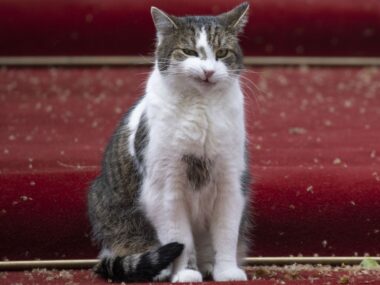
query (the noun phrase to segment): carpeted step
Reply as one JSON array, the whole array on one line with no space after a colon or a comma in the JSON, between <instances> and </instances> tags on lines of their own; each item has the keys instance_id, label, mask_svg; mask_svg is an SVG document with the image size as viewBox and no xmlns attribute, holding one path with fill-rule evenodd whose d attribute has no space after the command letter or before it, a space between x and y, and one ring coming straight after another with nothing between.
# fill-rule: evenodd
<instances>
[{"instance_id":1,"label":"carpeted step","mask_svg":"<svg viewBox=\"0 0 380 285\"><path fill-rule=\"evenodd\" d=\"M380 271L377 269L367 269L356 266L330 267L331 266L309 266L293 265L284 267L272 266L263 266L247 267L247 271L250 281L244 282L225 282L222 284L247 285L263 285L286 284L294 285L313 284L317 285L322 284L378 284L380 281ZM67 285L72 284L109 284L108 282L94 275L92 271L88 270L57 270L35 269L31 271L17 272L0 272L0 282L5 285L10 284L63 284ZM215 282L202 283L211 285L216 284ZM168 285L172 283L159 283L164 285ZM183 283L187 285L193 283Z\"/></svg>"},{"instance_id":2,"label":"carpeted step","mask_svg":"<svg viewBox=\"0 0 380 285\"><path fill-rule=\"evenodd\" d=\"M251 254L256 256L303 255L348 255L380 254L380 93L380 70L373 68L260 68L248 70L243 77L246 93L247 125L250 143L251 171L255 179L252 191L252 206L255 224ZM97 250L90 241L85 201L88 184L97 175L103 149L122 114L143 93L143 86L149 68L0 68L0 100L2 108L0 115L0 258L17 259L91 258L96 256Z\"/></svg>"},{"instance_id":3,"label":"carpeted step","mask_svg":"<svg viewBox=\"0 0 380 285\"><path fill-rule=\"evenodd\" d=\"M154 5L176 15L203 14L214 14L226 11L244 1L240 0L219 1L215 0L204 1L198 0L178 4L176 0L157 1L89 0L37 0L2 0L0 4L0 26L5 28L0 30L0 56L61 55L150 55L154 49L153 39L155 34L149 8ZM376 0L359 1L355 0L294 0L290 1L276 0L256 0L248 1L251 5L250 20L242 39L242 45L247 55L276 56L380 56L380 3Z\"/></svg>"}]
</instances>

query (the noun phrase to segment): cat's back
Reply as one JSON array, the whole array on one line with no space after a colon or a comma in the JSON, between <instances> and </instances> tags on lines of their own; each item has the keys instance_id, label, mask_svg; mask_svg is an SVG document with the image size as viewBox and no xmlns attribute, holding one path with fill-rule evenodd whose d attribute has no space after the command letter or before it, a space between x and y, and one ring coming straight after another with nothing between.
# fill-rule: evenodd
<instances>
[{"instance_id":1,"label":"cat's back","mask_svg":"<svg viewBox=\"0 0 380 285\"><path fill-rule=\"evenodd\" d=\"M154 237L153 230L140 211L139 200L140 192L143 179L143 174L142 163L143 157L139 155L143 150L148 131L143 118L137 119L138 113L143 116L141 107L142 101L140 100L122 119L111 138L104 153L103 161L101 171L97 178L92 183L88 192L88 212L95 239L101 242L109 247L116 242L120 242L134 236L137 243L142 244L154 242ZM132 141L133 153L131 151L131 143ZM113 224L113 228L109 227ZM131 140L132 135L134 139Z\"/></svg>"},{"instance_id":2,"label":"cat's back","mask_svg":"<svg viewBox=\"0 0 380 285\"><path fill-rule=\"evenodd\" d=\"M120 121L109 142L106 147L103 157L100 173L92 183L88 193L88 201L90 214L97 211L101 208L118 203L131 206L135 204L138 190L141 183L141 174L138 168L138 164L131 154L129 147L131 132L129 124L131 116L136 108L137 105L127 112Z\"/></svg>"}]
</instances>

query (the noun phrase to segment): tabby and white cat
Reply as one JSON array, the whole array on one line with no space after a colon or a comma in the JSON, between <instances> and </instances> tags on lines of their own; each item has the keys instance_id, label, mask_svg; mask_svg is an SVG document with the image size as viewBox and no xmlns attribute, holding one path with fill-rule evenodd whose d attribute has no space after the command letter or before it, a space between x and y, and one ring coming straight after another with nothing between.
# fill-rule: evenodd
<instances>
[{"instance_id":1,"label":"tabby and white cat","mask_svg":"<svg viewBox=\"0 0 380 285\"><path fill-rule=\"evenodd\" d=\"M244 116L244 99L238 77L242 69L242 53L237 38L247 21L249 4L243 3L232 10L217 16L197 16L175 17L152 6L151 11L157 33L156 62L147 82L145 94L126 115L115 132L105 152L101 173L93 183L88 195L89 214L95 239L101 244L100 262L96 269L103 277L125 282L169 279L173 282L198 282L210 274L215 281L246 280L246 274L239 266L247 247L246 233L248 224L247 201L249 178L245 153L246 138Z\"/></svg>"}]
</instances>

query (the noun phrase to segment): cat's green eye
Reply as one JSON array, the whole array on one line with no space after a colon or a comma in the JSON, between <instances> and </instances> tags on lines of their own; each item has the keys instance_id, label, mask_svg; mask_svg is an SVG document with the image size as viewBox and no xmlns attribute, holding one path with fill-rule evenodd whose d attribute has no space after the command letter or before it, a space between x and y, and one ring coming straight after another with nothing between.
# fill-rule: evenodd
<instances>
[{"instance_id":1,"label":"cat's green eye","mask_svg":"<svg viewBox=\"0 0 380 285\"><path fill-rule=\"evenodd\" d=\"M227 50L229 49L219 49L216 53L216 58L223 58L227 56L229 51Z\"/></svg>"},{"instance_id":2,"label":"cat's green eye","mask_svg":"<svg viewBox=\"0 0 380 285\"><path fill-rule=\"evenodd\" d=\"M196 51L188 49L182 49L183 53L184 53L189 56L193 56L197 57L198 55L198 53Z\"/></svg>"}]
</instances>

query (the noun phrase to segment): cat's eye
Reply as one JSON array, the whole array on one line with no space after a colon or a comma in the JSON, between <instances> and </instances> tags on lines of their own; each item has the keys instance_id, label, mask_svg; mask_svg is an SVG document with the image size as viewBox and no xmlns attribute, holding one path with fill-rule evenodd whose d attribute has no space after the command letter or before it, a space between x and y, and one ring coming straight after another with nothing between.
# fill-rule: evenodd
<instances>
[{"instance_id":1,"label":"cat's eye","mask_svg":"<svg viewBox=\"0 0 380 285\"><path fill-rule=\"evenodd\" d=\"M219 49L216 53L216 58L223 58L227 56L229 51L227 50L229 49Z\"/></svg>"},{"instance_id":2,"label":"cat's eye","mask_svg":"<svg viewBox=\"0 0 380 285\"><path fill-rule=\"evenodd\" d=\"M199 54L195 51L190 49L182 49L183 53L184 53L189 56L193 56L197 57L198 55Z\"/></svg>"}]
</instances>

